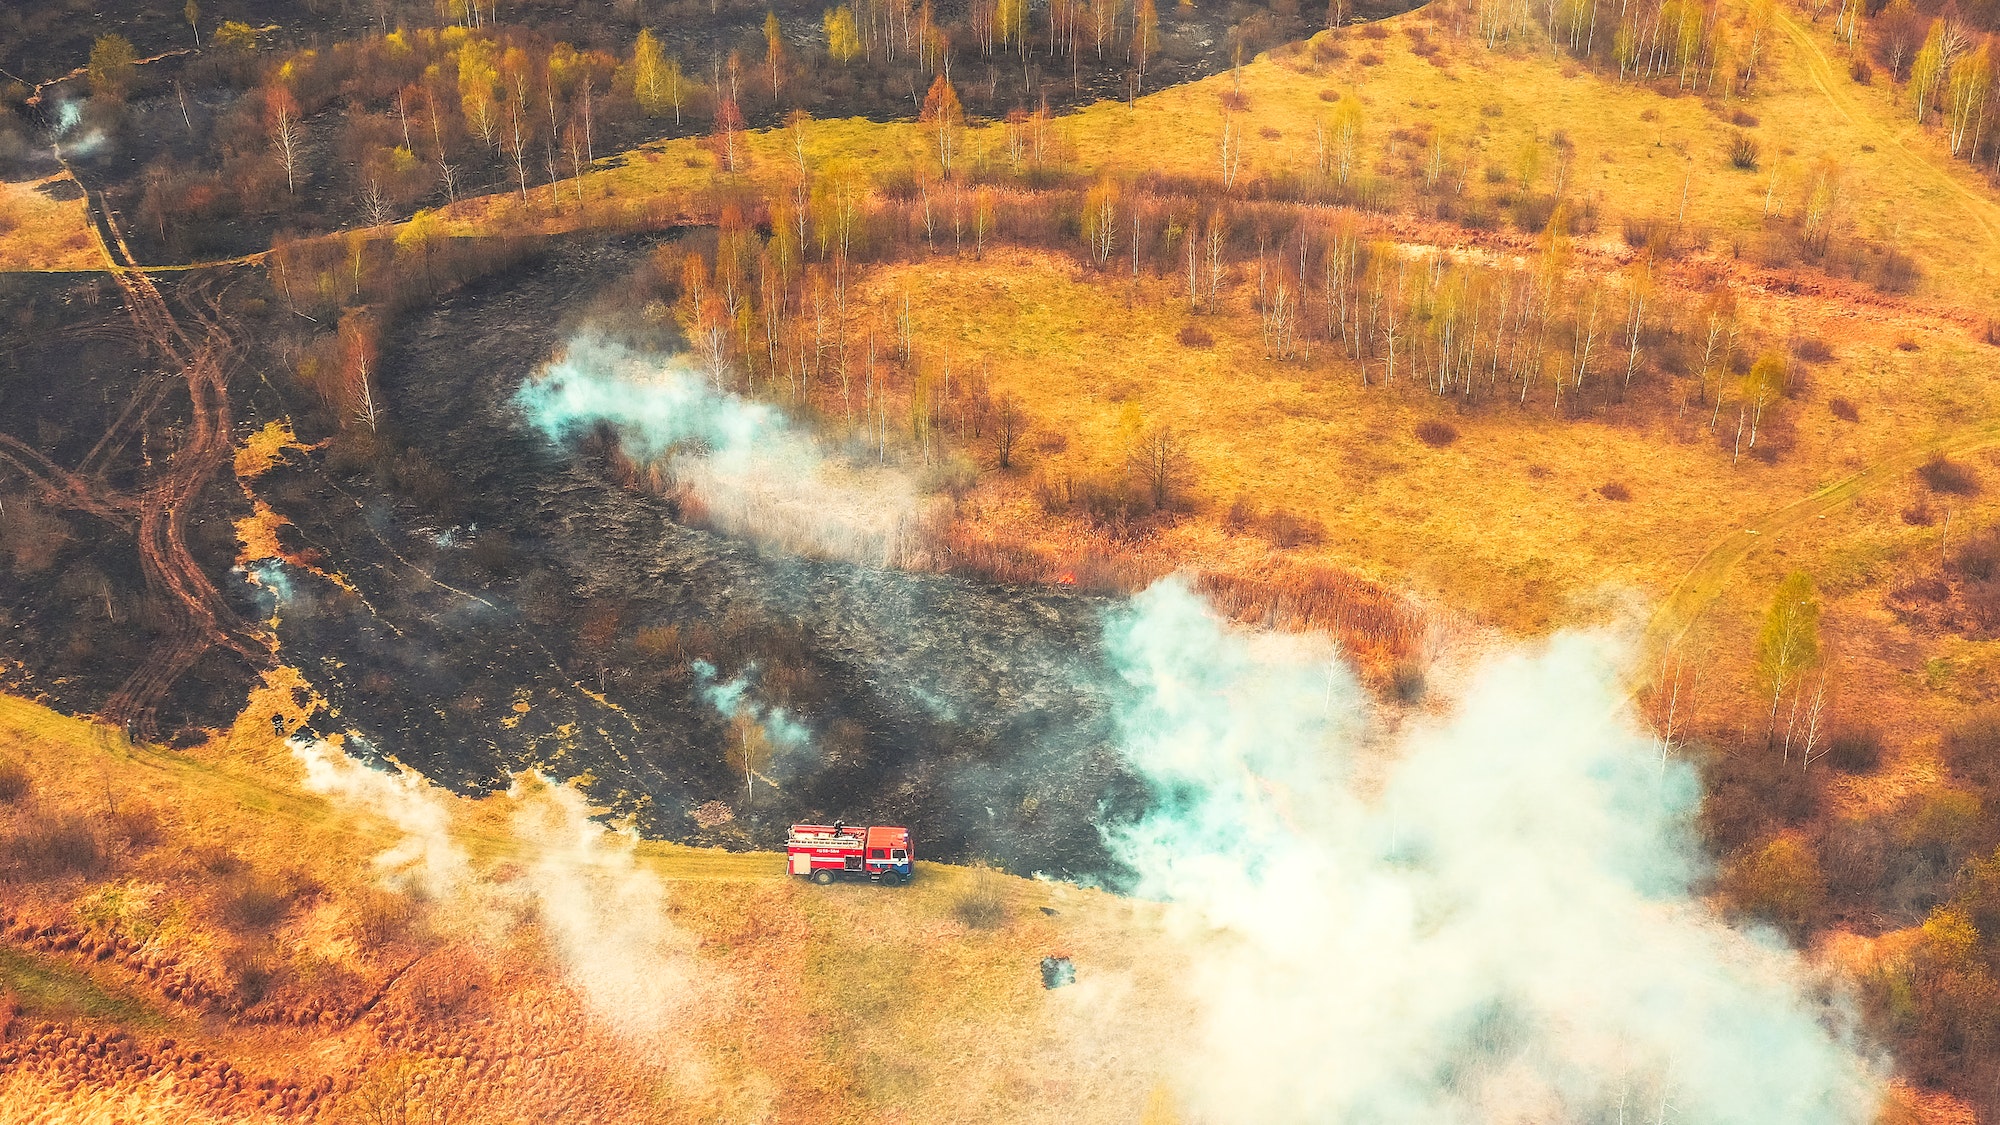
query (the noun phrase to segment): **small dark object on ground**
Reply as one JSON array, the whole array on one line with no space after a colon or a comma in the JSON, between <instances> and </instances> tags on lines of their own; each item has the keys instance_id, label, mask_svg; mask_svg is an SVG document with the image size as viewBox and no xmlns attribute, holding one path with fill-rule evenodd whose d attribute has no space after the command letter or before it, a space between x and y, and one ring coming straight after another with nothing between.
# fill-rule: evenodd
<instances>
[{"instance_id":1,"label":"small dark object on ground","mask_svg":"<svg viewBox=\"0 0 2000 1125\"><path fill-rule=\"evenodd\" d=\"M1041 912L1048 916L1054 917L1058 915L1059 911L1053 907L1043 906L1039 908Z\"/></svg>"},{"instance_id":2,"label":"small dark object on ground","mask_svg":"<svg viewBox=\"0 0 2000 1125\"><path fill-rule=\"evenodd\" d=\"M1844 398L1837 397L1829 400L1829 411L1837 418L1852 423L1859 422L1859 415L1858 408L1850 401Z\"/></svg>"},{"instance_id":3,"label":"small dark object on ground","mask_svg":"<svg viewBox=\"0 0 2000 1125\"><path fill-rule=\"evenodd\" d=\"M1213 346L1214 338L1205 328L1193 323L1189 323L1182 328L1178 334L1178 341L1185 346L1205 348Z\"/></svg>"},{"instance_id":4,"label":"small dark object on ground","mask_svg":"<svg viewBox=\"0 0 2000 1125\"><path fill-rule=\"evenodd\" d=\"M1391 688L1395 699L1406 704L1415 704L1422 700L1426 691L1426 678L1422 667L1412 661L1405 660L1397 663L1391 672Z\"/></svg>"},{"instance_id":5,"label":"small dark object on ground","mask_svg":"<svg viewBox=\"0 0 2000 1125\"><path fill-rule=\"evenodd\" d=\"M1042 959L1041 966L1042 979L1045 989L1054 989L1075 983L1075 970L1071 959L1066 956L1051 955Z\"/></svg>"},{"instance_id":6,"label":"small dark object on ground","mask_svg":"<svg viewBox=\"0 0 2000 1125\"><path fill-rule=\"evenodd\" d=\"M1625 502L1630 500L1632 495L1630 489L1622 483L1613 481L1599 487L1599 494L1608 500L1619 502Z\"/></svg>"},{"instance_id":7,"label":"small dark object on ground","mask_svg":"<svg viewBox=\"0 0 2000 1125\"><path fill-rule=\"evenodd\" d=\"M1434 419L1419 423L1416 429L1416 436L1427 445L1434 447L1442 447L1450 444L1459 438L1458 431L1450 423Z\"/></svg>"}]
</instances>

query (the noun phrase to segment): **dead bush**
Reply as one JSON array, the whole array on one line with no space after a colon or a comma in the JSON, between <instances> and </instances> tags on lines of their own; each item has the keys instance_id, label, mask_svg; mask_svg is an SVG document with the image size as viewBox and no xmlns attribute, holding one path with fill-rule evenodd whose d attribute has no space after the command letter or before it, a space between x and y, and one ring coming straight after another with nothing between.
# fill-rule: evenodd
<instances>
[{"instance_id":1,"label":"dead bush","mask_svg":"<svg viewBox=\"0 0 2000 1125\"><path fill-rule=\"evenodd\" d=\"M1754 170L1758 167L1762 148L1757 141L1746 133L1737 130L1732 136L1729 149L1729 156L1731 165L1742 170Z\"/></svg>"},{"instance_id":2,"label":"dead bush","mask_svg":"<svg viewBox=\"0 0 2000 1125\"><path fill-rule=\"evenodd\" d=\"M1919 476L1932 492L1961 496L1977 495L1980 489L1976 476L1969 467L1949 459L1942 454L1936 454L1918 470Z\"/></svg>"},{"instance_id":3,"label":"dead bush","mask_svg":"<svg viewBox=\"0 0 2000 1125\"><path fill-rule=\"evenodd\" d=\"M953 901L952 910L958 921L967 928L986 931L999 929L1007 923L1009 914L1008 905L999 876L990 869L981 866L972 873L969 884Z\"/></svg>"},{"instance_id":4,"label":"dead bush","mask_svg":"<svg viewBox=\"0 0 2000 1125\"><path fill-rule=\"evenodd\" d=\"M1319 99L1326 102L1337 102L1341 96L1338 90L1327 88L1319 91L1318 94Z\"/></svg>"},{"instance_id":5,"label":"dead bush","mask_svg":"<svg viewBox=\"0 0 2000 1125\"><path fill-rule=\"evenodd\" d=\"M1790 837L1779 837L1746 852L1730 866L1723 881L1730 898L1740 911L1776 924L1796 936L1804 934L1819 920L1827 894L1826 881L1813 851Z\"/></svg>"},{"instance_id":6,"label":"dead bush","mask_svg":"<svg viewBox=\"0 0 2000 1125\"><path fill-rule=\"evenodd\" d=\"M1900 517L1903 523L1910 526L1930 527L1936 523L1936 516L1925 498L1919 497L1914 503L1901 510Z\"/></svg>"},{"instance_id":7,"label":"dead bush","mask_svg":"<svg viewBox=\"0 0 2000 1125\"><path fill-rule=\"evenodd\" d=\"M140 802L127 802L119 807L111 820L116 831L135 852L149 849L158 843L162 834L159 814L152 805Z\"/></svg>"},{"instance_id":8,"label":"dead bush","mask_svg":"<svg viewBox=\"0 0 2000 1125\"><path fill-rule=\"evenodd\" d=\"M1384 61L1381 55L1373 51L1368 51L1359 56L1358 61L1362 66L1369 67L1373 67L1381 65Z\"/></svg>"},{"instance_id":9,"label":"dead bush","mask_svg":"<svg viewBox=\"0 0 2000 1125\"><path fill-rule=\"evenodd\" d=\"M1427 680L1423 667L1415 661L1406 659L1397 662L1391 670L1390 685L1393 698L1402 704L1411 705L1421 702L1427 692Z\"/></svg>"},{"instance_id":10,"label":"dead bush","mask_svg":"<svg viewBox=\"0 0 2000 1125\"><path fill-rule=\"evenodd\" d=\"M1194 348L1208 348L1213 346L1215 341L1211 333L1201 326L1190 322L1179 331L1177 338L1183 346Z\"/></svg>"},{"instance_id":11,"label":"dead bush","mask_svg":"<svg viewBox=\"0 0 2000 1125\"><path fill-rule=\"evenodd\" d=\"M1429 419L1418 424L1415 431L1418 439L1428 446L1439 448L1450 445L1458 439L1459 433L1450 423L1435 419Z\"/></svg>"},{"instance_id":12,"label":"dead bush","mask_svg":"<svg viewBox=\"0 0 2000 1125\"><path fill-rule=\"evenodd\" d=\"M372 951L379 950L399 939L407 930L415 915L414 907L405 895L370 888L360 895L355 907L355 928L363 949Z\"/></svg>"},{"instance_id":13,"label":"dead bush","mask_svg":"<svg viewBox=\"0 0 2000 1125\"><path fill-rule=\"evenodd\" d=\"M1868 85L1872 83L1873 73L1873 68L1865 57L1856 56L1850 68L1850 77L1857 85Z\"/></svg>"},{"instance_id":14,"label":"dead bush","mask_svg":"<svg viewBox=\"0 0 2000 1125\"><path fill-rule=\"evenodd\" d=\"M1991 790L2000 779L2000 712L1986 711L1970 717L1947 732L1942 742L1943 757L1955 774Z\"/></svg>"},{"instance_id":15,"label":"dead bush","mask_svg":"<svg viewBox=\"0 0 2000 1125\"><path fill-rule=\"evenodd\" d=\"M225 892L222 905L224 918L232 926L239 929L265 929L282 920L291 908L293 896L289 889L277 882L252 876L245 879Z\"/></svg>"},{"instance_id":16,"label":"dead bush","mask_svg":"<svg viewBox=\"0 0 2000 1125\"><path fill-rule=\"evenodd\" d=\"M1367 23L1362 26L1359 33L1362 38L1378 41L1387 39L1389 34L1387 28L1378 23Z\"/></svg>"},{"instance_id":17,"label":"dead bush","mask_svg":"<svg viewBox=\"0 0 2000 1125\"><path fill-rule=\"evenodd\" d=\"M106 857L95 827L85 818L73 816L61 816L40 820L29 824L6 842L6 857L13 868L31 878L51 878L69 874L94 874L105 865Z\"/></svg>"},{"instance_id":18,"label":"dead bush","mask_svg":"<svg viewBox=\"0 0 2000 1125\"><path fill-rule=\"evenodd\" d=\"M28 794L30 787L30 781L25 769L18 763L10 760L0 761L0 803L12 804L20 800Z\"/></svg>"},{"instance_id":19,"label":"dead bush","mask_svg":"<svg viewBox=\"0 0 2000 1125\"><path fill-rule=\"evenodd\" d=\"M1744 128L1754 128L1760 124L1759 118L1738 107L1731 113L1730 120L1731 124Z\"/></svg>"},{"instance_id":20,"label":"dead bush","mask_svg":"<svg viewBox=\"0 0 2000 1125\"><path fill-rule=\"evenodd\" d=\"M1598 492L1605 499L1617 502L1626 502L1631 500L1632 495L1628 487L1621 482L1611 481L1599 487Z\"/></svg>"},{"instance_id":21,"label":"dead bush","mask_svg":"<svg viewBox=\"0 0 2000 1125\"><path fill-rule=\"evenodd\" d=\"M1830 412L1837 418L1850 423L1858 423L1860 419L1858 409L1852 402L1842 397L1835 397L1828 402Z\"/></svg>"},{"instance_id":22,"label":"dead bush","mask_svg":"<svg viewBox=\"0 0 2000 1125\"><path fill-rule=\"evenodd\" d=\"M1855 727L1836 731L1830 738L1825 758L1835 769L1852 774L1870 773L1879 768L1883 753L1882 735L1874 727Z\"/></svg>"}]
</instances>

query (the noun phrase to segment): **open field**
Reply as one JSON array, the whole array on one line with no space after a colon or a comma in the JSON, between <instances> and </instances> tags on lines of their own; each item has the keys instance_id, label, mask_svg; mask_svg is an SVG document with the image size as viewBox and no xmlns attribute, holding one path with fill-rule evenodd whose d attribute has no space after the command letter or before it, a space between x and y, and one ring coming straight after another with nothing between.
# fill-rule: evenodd
<instances>
[{"instance_id":1,"label":"open field","mask_svg":"<svg viewBox=\"0 0 2000 1125\"><path fill-rule=\"evenodd\" d=\"M84 199L72 190L74 197L60 202L40 189L50 184L75 189L63 176L40 182L0 182L0 271L55 271L100 269L103 261L90 234Z\"/></svg>"}]
</instances>

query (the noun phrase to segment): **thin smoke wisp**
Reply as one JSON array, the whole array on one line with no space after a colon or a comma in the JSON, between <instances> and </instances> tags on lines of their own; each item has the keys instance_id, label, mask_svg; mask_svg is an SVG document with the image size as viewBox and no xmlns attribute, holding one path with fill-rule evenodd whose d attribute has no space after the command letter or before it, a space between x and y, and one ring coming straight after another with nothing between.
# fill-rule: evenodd
<instances>
[{"instance_id":1,"label":"thin smoke wisp","mask_svg":"<svg viewBox=\"0 0 2000 1125\"><path fill-rule=\"evenodd\" d=\"M550 441L566 440L601 424L615 427L630 455L664 467L668 488L697 505L706 522L727 533L765 542L796 554L896 566L914 551L928 503L905 473L838 454L776 407L718 390L681 360L643 353L593 336L580 336L516 392L515 404Z\"/></svg>"},{"instance_id":2,"label":"thin smoke wisp","mask_svg":"<svg viewBox=\"0 0 2000 1125\"><path fill-rule=\"evenodd\" d=\"M1138 893L1172 902L1188 933L1200 1018L1179 1093L1206 1121L1854 1123L1872 1121L1883 1071L1854 1041L1849 1011L1781 941L1726 925L1694 895L1702 861L1689 824L1698 782L1685 764L1661 765L1652 741L1623 704L1615 642L1603 635L1569 634L1489 659L1469 676L1448 711L1370 744L1363 690L1329 644L1315 638L1242 634L1223 624L1177 579L1149 589L1109 622L1106 645L1123 683L1117 717L1125 756L1156 796L1149 816L1107 832L1109 846L1139 877Z\"/></svg>"}]
</instances>

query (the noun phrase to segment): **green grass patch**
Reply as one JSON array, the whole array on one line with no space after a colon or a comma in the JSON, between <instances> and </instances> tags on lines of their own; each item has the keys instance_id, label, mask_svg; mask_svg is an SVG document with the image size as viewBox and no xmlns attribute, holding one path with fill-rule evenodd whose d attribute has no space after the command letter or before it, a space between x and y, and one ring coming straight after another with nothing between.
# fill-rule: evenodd
<instances>
[{"instance_id":1,"label":"green grass patch","mask_svg":"<svg viewBox=\"0 0 2000 1125\"><path fill-rule=\"evenodd\" d=\"M66 1019L77 1017L115 1023L131 1029L157 1031L167 1028L173 1021L135 995L103 985L87 973L50 959L7 947L0 947L0 980L17 997L25 1010L42 1017Z\"/></svg>"}]
</instances>

